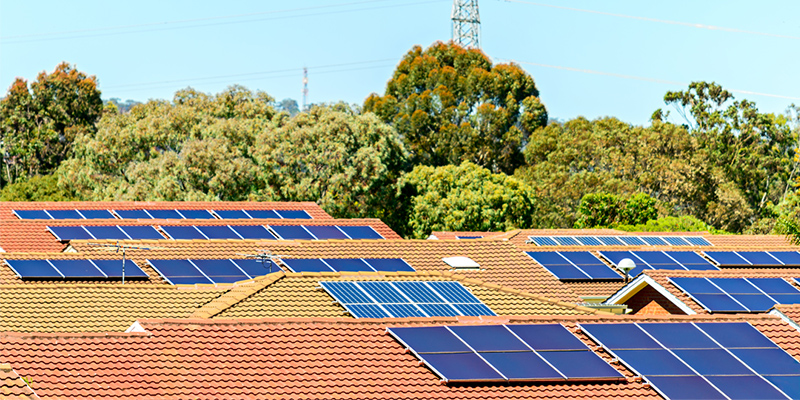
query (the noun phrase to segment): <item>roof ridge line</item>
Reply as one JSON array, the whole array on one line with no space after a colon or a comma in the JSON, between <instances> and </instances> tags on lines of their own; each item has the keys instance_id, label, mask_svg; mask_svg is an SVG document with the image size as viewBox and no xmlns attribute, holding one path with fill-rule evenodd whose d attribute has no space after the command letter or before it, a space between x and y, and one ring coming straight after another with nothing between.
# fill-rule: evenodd
<instances>
[{"instance_id":1,"label":"roof ridge line","mask_svg":"<svg viewBox=\"0 0 800 400\"><path fill-rule=\"evenodd\" d=\"M238 282L229 290L195 310L188 318L209 319L238 303L246 299L281 279L286 277L286 273L282 271L276 271L276 272L255 278L248 281L242 281Z\"/></svg>"}]
</instances>

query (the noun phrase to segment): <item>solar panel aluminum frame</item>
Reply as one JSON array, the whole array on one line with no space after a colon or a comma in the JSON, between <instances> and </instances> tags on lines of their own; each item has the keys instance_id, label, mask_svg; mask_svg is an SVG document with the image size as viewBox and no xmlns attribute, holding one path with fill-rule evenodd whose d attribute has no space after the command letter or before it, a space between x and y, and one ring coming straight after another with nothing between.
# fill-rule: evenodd
<instances>
[{"instance_id":1,"label":"solar panel aluminum frame","mask_svg":"<svg viewBox=\"0 0 800 400\"><path fill-rule=\"evenodd\" d=\"M72 225L68 226L53 226L57 228L62 227L66 227L81 228L84 232L90 236L90 239L76 239L79 240L89 240L96 239L92 234L81 225ZM45 228L54 236L60 241L65 241L76 240L74 239L64 239L62 238L53 231L49 225Z\"/></svg>"},{"instance_id":2,"label":"solar panel aluminum frame","mask_svg":"<svg viewBox=\"0 0 800 400\"><path fill-rule=\"evenodd\" d=\"M25 279L20 272L15 269L12 264L8 259L3 259L4 263L14 272L17 277L21 279ZM56 268L47 260L39 260L45 262L54 270L60 275L62 279L66 279L63 273ZM35 279L39 278L44 279L51 279L56 277L32 277L28 279ZM15 260L10 260L13 261Z\"/></svg>"}]
</instances>

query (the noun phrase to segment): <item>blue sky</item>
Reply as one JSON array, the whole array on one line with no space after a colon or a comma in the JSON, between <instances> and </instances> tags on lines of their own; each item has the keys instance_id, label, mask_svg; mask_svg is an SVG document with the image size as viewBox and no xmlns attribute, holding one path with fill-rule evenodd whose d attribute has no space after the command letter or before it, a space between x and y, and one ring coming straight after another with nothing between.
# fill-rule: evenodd
<instances>
[{"instance_id":1,"label":"blue sky","mask_svg":"<svg viewBox=\"0 0 800 400\"><path fill-rule=\"evenodd\" d=\"M309 67L309 102L343 101L360 104L372 92L382 93L399 59L414 45L426 47L436 41L451 39L451 0L221 1L141 0L133 2L87 1L24 1L0 0L0 83L7 88L17 76L33 81L39 71L50 71L62 60L76 65L78 69L98 78L104 99L116 97L125 100L172 99L175 91L188 86L213 94L234 83L256 90L263 90L277 99L291 98L301 102L302 66ZM615 116L633 124L646 124L654 109L665 107L662 99L667 90L683 90L693 80L716 81L739 97L755 101L762 112L781 113L791 103L800 104L800 29L798 1L697 1L645 2L636 0L480 1L482 50L496 61L515 60L532 75L552 118Z\"/></svg>"}]
</instances>

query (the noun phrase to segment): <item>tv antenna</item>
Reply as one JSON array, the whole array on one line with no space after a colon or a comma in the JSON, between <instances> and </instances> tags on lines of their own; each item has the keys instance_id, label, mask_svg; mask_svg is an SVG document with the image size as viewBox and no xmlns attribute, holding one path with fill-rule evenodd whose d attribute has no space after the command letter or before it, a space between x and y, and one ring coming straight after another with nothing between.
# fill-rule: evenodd
<instances>
[{"instance_id":1,"label":"tv antenna","mask_svg":"<svg viewBox=\"0 0 800 400\"><path fill-rule=\"evenodd\" d=\"M255 254L249 254L235 253L238 255L243 256L249 259L260 260L262 265L265 269L269 269L269 273L273 273L272 268L273 263L277 265L274 261L274 259L278 259L282 257L286 257L285 255L281 255L273 254L272 252L264 250L259 252Z\"/></svg>"},{"instance_id":2,"label":"tv antenna","mask_svg":"<svg viewBox=\"0 0 800 400\"><path fill-rule=\"evenodd\" d=\"M113 251L116 253L122 252L122 284L125 285L125 272L126 254L126 250L145 250L168 249L174 249L176 248L157 247L153 246L149 247L137 246L120 244L118 240L115 244L100 243L96 243L88 242L87 244L90 246L100 247L102 250Z\"/></svg>"}]
</instances>

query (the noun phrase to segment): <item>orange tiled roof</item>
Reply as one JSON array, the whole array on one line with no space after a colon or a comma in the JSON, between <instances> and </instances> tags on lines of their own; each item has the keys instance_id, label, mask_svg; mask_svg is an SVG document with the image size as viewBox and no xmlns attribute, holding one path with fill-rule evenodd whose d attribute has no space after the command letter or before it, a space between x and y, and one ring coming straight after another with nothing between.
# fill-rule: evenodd
<instances>
[{"instance_id":1,"label":"orange tiled roof","mask_svg":"<svg viewBox=\"0 0 800 400\"><path fill-rule=\"evenodd\" d=\"M6 363L7 364L0 364L0 397L9 400L21 400L40 399L22 378L12 369L11 365Z\"/></svg>"},{"instance_id":2,"label":"orange tiled roof","mask_svg":"<svg viewBox=\"0 0 800 400\"><path fill-rule=\"evenodd\" d=\"M552 383L446 385L385 332L390 326L492 323L561 323L609 363L612 359L576 328L577 323L611 322L718 321L732 322L747 321L795 357L799 356L800 333L775 315L744 316L738 315L647 318L604 316L489 318L449 318L398 320L290 319L204 320L139 320L143 333L97 334L0 334L0 359L7 360L20 374L31 378L33 389L43 398L64 398L103 397L147 399L289 398L328 399L373 398L413 399L426 398L469 399L554 398L575 399L598 398L659 399L659 395L619 363L610 364L626 377L620 382Z\"/></svg>"},{"instance_id":3,"label":"orange tiled roof","mask_svg":"<svg viewBox=\"0 0 800 400\"><path fill-rule=\"evenodd\" d=\"M215 202L209 202L203 201L199 202L185 201L168 202L156 201L124 201L118 202L112 201L100 202L88 201L86 202L0 202L0 220L19 220L13 213L13 210L60 210L65 209L106 210L117 209L121 210L142 209L169 209L188 210L192 209L215 210L230 210L241 209L262 210L266 209L281 210L305 210L315 219L328 219L333 218L314 202L229 202L225 201Z\"/></svg>"},{"instance_id":4,"label":"orange tiled roof","mask_svg":"<svg viewBox=\"0 0 800 400\"><path fill-rule=\"evenodd\" d=\"M401 280L430 281L450 280L459 281L498 315L559 315L596 314L596 310L561 302L463 277L452 273L431 272L335 273L288 273L278 272L243 283L198 310L191 316L197 318L254 318L277 317L345 317L345 308L334 303L332 297L319 287L319 281L359 281L372 280L395 281Z\"/></svg>"},{"instance_id":5,"label":"orange tiled roof","mask_svg":"<svg viewBox=\"0 0 800 400\"><path fill-rule=\"evenodd\" d=\"M8 285L0 286L0 331L33 332L90 332L125 331L137 318L186 318L196 309L223 294L226 290L204 287L179 287L126 284L125 286L97 284L57 285L43 284L38 286L26 285Z\"/></svg>"}]
</instances>

